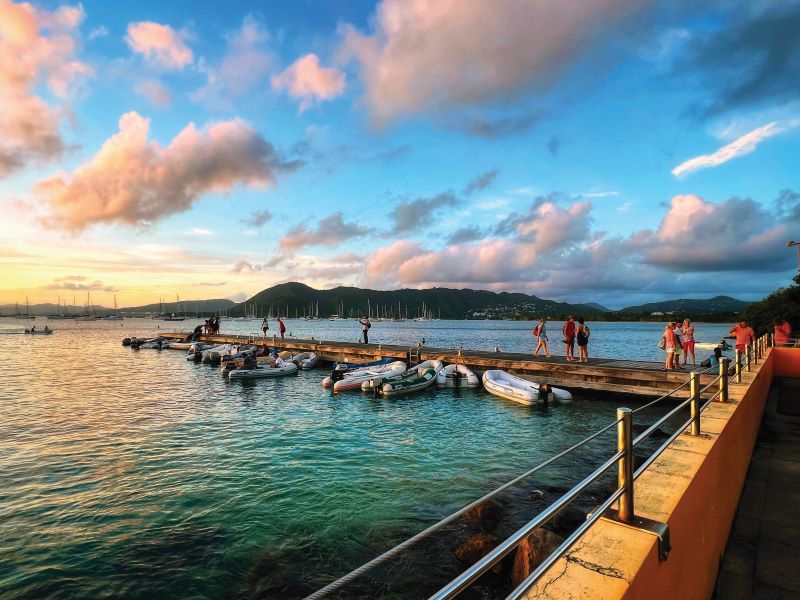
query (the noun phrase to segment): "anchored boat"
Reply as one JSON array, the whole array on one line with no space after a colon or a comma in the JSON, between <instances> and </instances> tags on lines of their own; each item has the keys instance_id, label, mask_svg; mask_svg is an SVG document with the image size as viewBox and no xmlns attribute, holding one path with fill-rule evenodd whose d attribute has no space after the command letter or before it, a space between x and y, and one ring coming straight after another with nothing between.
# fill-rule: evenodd
<instances>
[{"instance_id":1,"label":"anchored boat","mask_svg":"<svg viewBox=\"0 0 800 600\"><path fill-rule=\"evenodd\" d=\"M332 376L323 380L323 387L333 387L334 392L338 392L348 390L358 390L362 389L362 384L373 379L385 376L390 376L402 374L406 371L406 366L404 362L400 361L394 361L391 363L380 366L354 370L343 373L337 371L333 371ZM341 379L333 380L337 376L341 376Z\"/></svg>"},{"instance_id":2,"label":"anchored boat","mask_svg":"<svg viewBox=\"0 0 800 600\"><path fill-rule=\"evenodd\" d=\"M387 396L406 394L424 389L434 384L438 373L443 367L443 362L436 360L425 361L403 373L395 376L373 378L364 382L361 389L365 391L377 389L380 394Z\"/></svg>"},{"instance_id":3,"label":"anchored boat","mask_svg":"<svg viewBox=\"0 0 800 600\"><path fill-rule=\"evenodd\" d=\"M237 369L230 371L229 376L230 380L237 379L252 379L277 377L291 375L297 373L300 368L294 363L290 362L281 367L277 367L259 366L254 369L245 370L243 369Z\"/></svg>"},{"instance_id":4,"label":"anchored boat","mask_svg":"<svg viewBox=\"0 0 800 600\"><path fill-rule=\"evenodd\" d=\"M480 386L480 381L473 371L463 364L450 364L440 369L437 375L435 384L439 387L454 387L452 388L463 387L476 388Z\"/></svg>"},{"instance_id":5,"label":"anchored boat","mask_svg":"<svg viewBox=\"0 0 800 600\"><path fill-rule=\"evenodd\" d=\"M493 395L527 405L532 405L538 402L544 402L551 397L557 402L569 402L573 399L571 393L565 390L543 385L520 378L501 370L486 370L483 375L483 384L485 389Z\"/></svg>"}]
</instances>

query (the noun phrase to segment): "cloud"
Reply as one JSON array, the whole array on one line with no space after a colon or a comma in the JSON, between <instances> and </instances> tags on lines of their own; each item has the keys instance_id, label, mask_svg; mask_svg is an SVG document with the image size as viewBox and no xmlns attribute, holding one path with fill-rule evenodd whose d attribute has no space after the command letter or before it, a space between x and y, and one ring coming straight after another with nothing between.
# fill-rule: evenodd
<instances>
[{"instance_id":1,"label":"cloud","mask_svg":"<svg viewBox=\"0 0 800 600\"><path fill-rule=\"evenodd\" d=\"M238 259L234 264L231 270L232 272L253 271L261 271L263 267L261 264L255 264L243 259Z\"/></svg>"},{"instance_id":2,"label":"cloud","mask_svg":"<svg viewBox=\"0 0 800 600\"><path fill-rule=\"evenodd\" d=\"M98 38L107 37L110 33L107 27L102 25L91 30L87 37L90 41Z\"/></svg>"},{"instance_id":3,"label":"cloud","mask_svg":"<svg viewBox=\"0 0 800 600\"><path fill-rule=\"evenodd\" d=\"M189 235L197 236L209 236L214 235L214 232L208 229L204 228L192 228L188 231Z\"/></svg>"},{"instance_id":4,"label":"cloud","mask_svg":"<svg viewBox=\"0 0 800 600\"><path fill-rule=\"evenodd\" d=\"M394 222L393 233L402 233L421 230L432 225L434 213L440 208L457 205L459 201L453 193L449 191L430 197L421 197L411 201L404 201L397 204L388 216Z\"/></svg>"},{"instance_id":5,"label":"cloud","mask_svg":"<svg viewBox=\"0 0 800 600\"><path fill-rule=\"evenodd\" d=\"M793 101L797 99L797 83L800 79L800 36L796 35L800 27L800 2L763 2L747 5L748 10L738 6L732 11L738 21L719 28L705 38L699 37L690 43L685 58L676 64L675 74L683 78L687 71L696 74L708 95L694 107L694 111L707 116L734 110L741 107L768 104L773 106Z\"/></svg>"},{"instance_id":6,"label":"cloud","mask_svg":"<svg viewBox=\"0 0 800 600\"><path fill-rule=\"evenodd\" d=\"M507 100L531 89L545 89L566 72L587 49L607 38L612 27L648 3L641 0L594 0L590 2L532 2L528 0L505 0L501 9L494 3L477 0L443 0L433 3L422 0L383 0L375 11L373 33L365 35L351 26L341 27L343 38L341 58L357 60L365 90L365 102L375 123L381 126L404 116L433 112L495 100Z\"/></svg>"},{"instance_id":7,"label":"cloud","mask_svg":"<svg viewBox=\"0 0 800 600\"><path fill-rule=\"evenodd\" d=\"M280 251L288 253L294 252L306 246L319 245L334 246L349 239L364 236L369 232L369 228L350 222L345 222L341 212L336 212L320 220L315 228L310 228L303 224L299 224L282 237L279 242Z\"/></svg>"},{"instance_id":8,"label":"cloud","mask_svg":"<svg viewBox=\"0 0 800 600\"><path fill-rule=\"evenodd\" d=\"M776 202L776 211L770 211L751 199L734 197L716 205L694 195L680 195L673 197L668 210L656 232L642 231L631 236L627 245L647 263L675 272L696 272L766 270L785 269L791 258L785 251L785 243L794 228L800 226L799 198L783 193Z\"/></svg>"},{"instance_id":9,"label":"cloud","mask_svg":"<svg viewBox=\"0 0 800 600\"><path fill-rule=\"evenodd\" d=\"M120 131L107 140L95 156L69 174L60 174L38 183L34 189L36 195L45 201L50 214L43 220L46 225L76 232L96 223L116 223L125 225L146 226L166 216L188 210L198 198L207 193L227 193L238 184L253 187L275 185L278 175L294 170L299 164L284 161L266 140L246 123L238 119L210 124L200 130L190 123L165 148L149 138L149 120L134 112L123 114L119 121Z\"/></svg>"},{"instance_id":10,"label":"cloud","mask_svg":"<svg viewBox=\"0 0 800 600\"><path fill-rule=\"evenodd\" d=\"M429 285L478 284L485 286L493 283L529 280L536 276L537 268L542 258L560 256L589 238L590 204L585 202L577 202L567 207L561 207L552 202L543 202L524 217L520 215L514 227L514 235L509 238L487 237L475 243L454 243L441 250L426 250L419 244L401 240L368 256L365 265L365 279L369 284L396 285Z\"/></svg>"},{"instance_id":11,"label":"cloud","mask_svg":"<svg viewBox=\"0 0 800 600\"><path fill-rule=\"evenodd\" d=\"M15 4L7 0L0 0L0 133L0 179L34 162L41 163L60 158L65 149L60 130L61 119L69 112L60 106L48 104L38 93L48 90L57 102L64 102L72 94L74 87L93 74L93 70L89 65L74 58L77 48L78 28L84 17L83 8L63 6L52 12L36 8L27 3Z\"/></svg>"},{"instance_id":12,"label":"cloud","mask_svg":"<svg viewBox=\"0 0 800 600\"><path fill-rule=\"evenodd\" d=\"M148 62L169 70L179 70L193 63L193 53L183 40L185 34L177 32L169 26L147 21L128 24L126 42L132 51L142 55Z\"/></svg>"},{"instance_id":13,"label":"cloud","mask_svg":"<svg viewBox=\"0 0 800 600\"><path fill-rule=\"evenodd\" d=\"M560 139L556 136L552 136L549 140L547 144L547 149L551 156L557 156L559 152L561 144Z\"/></svg>"},{"instance_id":14,"label":"cloud","mask_svg":"<svg viewBox=\"0 0 800 600\"><path fill-rule=\"evenodd\" d=\"M314 54L306 54L298 59L290 66L281 73L271 78L272 87L277 90L283 90L292 97L301 100L300 109L301 113L310 108L315 104L325 100L330 100L342 95L345 89L345 75L334 68L325 68L320 66L318 57Z\"/></svg>"},{"instance_id":15,"label":"cloud","mask_svg":"<svg viewBox=\"0 0 800 600\"><path fill-rule=\"evenodd\" d=\"M679 177L699 170L718 166L736 158L753 152L762 141L786 131L795 124L783 127L777 122L771 122L747 133L709 155L702 155L688 160L675 167L671 172L674 176Z\"/></svg>"},{"instance_id":16,"label":"cloud","mask_svg":"<svg viewBox=\"0 0 800 600\"><path fill-rule=\"evenodd\" d=\"M476 226L468 226L459 229L450 234L447 238L446 242L448 245L452 245L480 240L484 235L480 228Z\"/></svg>"},{"instance_id":17,"label":"cloud","mask_svg":"<svg viewBox=\"0 0 800 600\"><path fill-rule=\"evenodd\" d=\"M90 291L117 292L118 288L109 285L105 285L102 281L96 280L90 282L86 276L76 275L78 276L67 276L55 279L52 283L42 286L42 289L64 290L77 291Z\"/></svg>"},{"instance_id":18,"label":"cloud","mask_svg":"<svg viewBox=\"0 0 800 600\"><path fill-rule=\"evenodd\" d=\"M269 35L265 28L252 16L247 16L243 19L240 29L226 36L227 44L225 54L219 65L212 67L202 58L198 67L206 74L207 81L204 86L193 92L190 96L192 100L219 108L227 108L228 98L239 97L259 85L266 73L273 67L275 60L268 47Z\"/></svg>"},{"instance_id":19,"label":"cloud","mask_svg":"<svg viewBox=\"0 0 800 600\"><path fill-rule=\"evenodd\" d=\"M489 140L504 138L525 133L534 127L544 116L544 112L531 112L518 115L494 116L482 115L465 117L450 121L451 128L473 136Z\"/></svg>"},{"instance_id":20,"label":"cloud","mask_svg":"<svg viewBox=\"0 0 800 600\"><path fill-rule=\"evenodd\" d=\"M164 108L168 106L172 103L172 96L169 90L160 81L153 79L149 79L136 85L135 90L138 94L142 96L153 106L160 108Z\"/></svg>"},{"instance_id":21,"label":"cloud","mask_svg":"<svg viewBox=\"0 0 800 600\"><path fill-rule=\"evenodd\" d=\"M250 214L247 218L242 220L242 222L253 227L260 227L272 219L273 215L270 211L265 209L266 210L255 211Z\"/></svg>"},{"instance_id":22,"label":"cloud","mask_svg":"<svg viewBox=\"0 0 800 600\"><path fill-rule=\"evenodd\" d=\"M800 194L787 189L769 206L748 199L732 198L716 204L691 195L672 198L657 230L638 230L625 237L612 237L591 229L590 204L541 201L523 215L516 215L513 228L503 238L494 234L479 240L454 243L440 249L424 248L420 243L401 240L369 254L365 261L362 283L384 288L400 286L425 287L438 285L526 291L547 297L562 297L575 303L576 296L588 299L625 295L681 295L688 297L718 294L730 290L753 298L774 288L777 274L790 272L796 264L795 254L786 251L785 239L800 227Z\"/></svg>"},{"instance_id":23,"label":"cloud","mask_svg":"<svg viewBox=\"0 0 800 600\"><path fill-rule=\"evenodd\" d=\"M476 192L485 190L493 184L499 173L499 169L494 168L477 176L468 183L462 192L462 194L468 196Z\"/></svg>"}]
</instances>

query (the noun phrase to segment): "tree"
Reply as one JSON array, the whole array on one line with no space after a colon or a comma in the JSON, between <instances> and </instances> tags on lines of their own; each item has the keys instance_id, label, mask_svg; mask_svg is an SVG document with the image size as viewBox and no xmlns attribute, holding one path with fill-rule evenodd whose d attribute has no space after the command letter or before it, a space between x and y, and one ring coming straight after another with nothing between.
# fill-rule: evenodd
<instances>
[{"instance_id":1,"label":"tree","mask_svg":"<svg viewBox=\"0 0 800 600\"><path fill-rule=\"evenodd\" d=\"M772 325L773 319L780 318L785 319L792 327L792 331L797 332L800 327L800 270L793 278L794 285L784 288L779 288L761 301L750 304L745 310L742 318L748 321L758 335L772 331Z\"/></svg>"}]
</instances>

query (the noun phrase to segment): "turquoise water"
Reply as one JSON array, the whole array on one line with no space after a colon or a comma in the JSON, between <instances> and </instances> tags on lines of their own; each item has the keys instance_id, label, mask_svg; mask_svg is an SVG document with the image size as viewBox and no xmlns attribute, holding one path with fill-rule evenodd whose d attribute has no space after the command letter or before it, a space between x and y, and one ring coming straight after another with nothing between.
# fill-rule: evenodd
<instances>
[{"instance_id":1,"label":"turquoise water","mask_svg":"<svg viewBox=\"0 0 800 600\"><path fill-rule=\"evenodd\" d=\"M159 325L147 320L95 323L52 322L54 336L15 336L19 321L1 320L0 355L4 370L0 407L0 598L294 598L303 596L611 421L618 404L583 398L545 410L516 405L477 391L429 391L396 400L378 400L359 394L334 396L320 387L325 370L306 371L293 378L228 383L216 368L186 362L182 351L134 351L120 346L121 337L147 334ZM458 524L386 569L357 583L339 597L419 597L433 591L464 567L454 558L453 547L469 533L468 525ZM525 350L531 329L514 323L376 323L370 335L388 343L411 343L423 334L441 345ZM500 532L511 532L563 487L579 480L613 448L613 433L500 499L508 511ZM631 353L655 345L651 324L599 324L593 331L593 344L620 358L640 358ZM353 322L289 322L289 331L305 338L312 326L318 337L348 340ZM472 593L482 597L502 596L502 583L490 582ZM222 330L248 332L259 323L227 323ZM724 326L707 326L717 336Z\"/></svg>"}]
</instances>

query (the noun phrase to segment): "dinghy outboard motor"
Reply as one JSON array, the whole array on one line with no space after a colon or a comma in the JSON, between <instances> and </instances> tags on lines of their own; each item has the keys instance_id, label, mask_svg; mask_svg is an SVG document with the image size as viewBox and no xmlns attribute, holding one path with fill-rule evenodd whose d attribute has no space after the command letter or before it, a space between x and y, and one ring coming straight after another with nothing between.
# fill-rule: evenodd
<instances>
[{"instance_id":1,"label":"dinghy outboard motor","mask_svg":"<svg viewBox=\"0 0 800 600\"><path fill-rule=\"evenodd\" d=\"M546 409L549 405L549 401L552 391L548 384L539 384L538 395L539 395L538 399L542 406Z\"/></svg>"},{"instance_id":2,"label":"dinghy outboard motor","mask_svg":"<svg viewBox=\"0 0 800 600\"><path fill-rule=\"evenodd\" d=\"M124 338L122 341L122 346L130 346L132 341L131 338Z\"/></svg>"},{"instance_id":3,"label":"dinghy outboard motor","mask_svg":"<svg viewBox=\"0 0 800 600\"><path fill-rule=\"evenodd\" d=\"M334 383L344 379L344 373L342 370L334 369L331 373L330 378L333 384Z\"/></svg>"},{"instance_id":4,"label":"dinghy outboard motor","mask_svg":"<svg viewBox=\"0 0 800 600\"><path fill-rule=\"evenodd\" d=\"M130 344L130 348L138 350L140 346L141 342L138 338L134 337L135 338L131 338Z\"/></svg>"}]
</instances>

